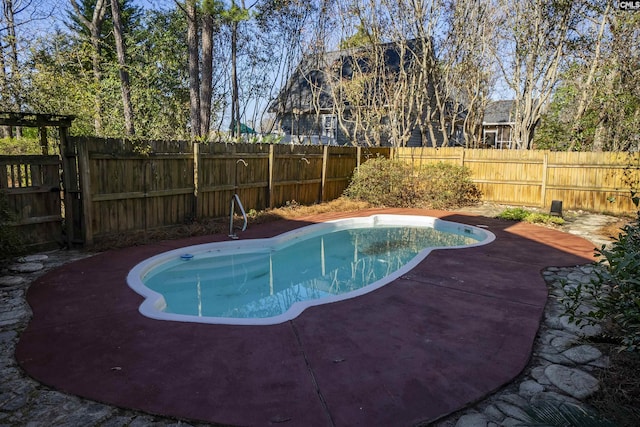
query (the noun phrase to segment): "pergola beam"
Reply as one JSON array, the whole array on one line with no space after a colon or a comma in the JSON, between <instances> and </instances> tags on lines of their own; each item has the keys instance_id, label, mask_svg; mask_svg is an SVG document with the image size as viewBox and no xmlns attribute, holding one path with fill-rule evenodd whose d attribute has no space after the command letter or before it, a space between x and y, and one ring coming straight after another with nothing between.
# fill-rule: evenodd
<instances>
[{"instance_id":1,"label":"pergola beam","mask_svg":"<svg viewBox=\"0 0 640 427\"><path fill-rule=\"evenodd\" d=\"M4 112L0 111L0 126L42 127L51 127L70 128L75 117L71 115L44 114L38 113L30 113Z\"/></svg>"}]
</instances>

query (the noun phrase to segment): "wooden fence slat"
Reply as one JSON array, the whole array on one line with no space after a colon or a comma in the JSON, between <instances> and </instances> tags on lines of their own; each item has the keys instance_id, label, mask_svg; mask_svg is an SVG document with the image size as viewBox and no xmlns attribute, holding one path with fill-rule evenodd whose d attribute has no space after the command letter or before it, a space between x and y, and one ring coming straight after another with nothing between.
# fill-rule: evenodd
<instances>
[{"instance_id":1,"label":"wooden fence slat","mask_svg":"<svg viewBox=\"0 0 640 427\"><path fill-rule=\"evenodd\" d=\"M82 199L82 211L83 219L84 243L89 246L93 245L93 233L94 229L93 218L92 194L91 189L91 172L89 160L89 153L87 145L81 142L79 142L76 147L78 152L78 167L80 174L80 187Z\"/></svg>"},{"instance_id":2,"label":"wooden fence slat","mask_svg":"<svg viewBox=\"0 0 640 427\"><path fill-rule=\"evenodd\" d=\"M48 215L46 216L40 216L25 218L14 222L15 225L25 225L36 224L56 222L58 223L62 221L62 215Z\"/></svg>"}]
</instances>

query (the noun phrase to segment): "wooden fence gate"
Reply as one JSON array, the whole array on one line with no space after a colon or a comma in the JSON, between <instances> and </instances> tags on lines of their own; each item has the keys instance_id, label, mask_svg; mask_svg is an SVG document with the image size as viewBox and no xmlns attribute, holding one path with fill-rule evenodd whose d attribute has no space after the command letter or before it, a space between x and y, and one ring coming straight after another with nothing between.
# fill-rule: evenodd
<instances>
[{"instance_id":1,"label":"wooden fence gate","mask_svg":"<svg viewBox=\"0 0 640 427\"><path fill-rule=\"evenodd\" d=\"M61 148L67 144L68 130L73 120L73 116L4 112L0 112L0 124L12 133L14 129L25 127L39 128L41 155L0 155L0 196L4 198L8 210L11 215L10 224L19 233L21 242L29 252L48 248L54 248L69 244L70 240L79 239L79 234L67 229L75 221L79 221L79 217L75 217L70 213L62 214L74 205L70 200L72 193L68 193L65 200L61 185L62 173L60 156L48 154L53 149L49 145L47 129L52 127L57 128Z\"/></svg>"},{"instance_id":2,"label":"wooden fence gate","mask_svg":"<svg viewBox=\"0 0 640 427\"><path fill-rule=\"evenodd\" d=\"M58 156L34 156L0 156L0 170L6 173L0 173L0 188L4 194L9 212L13 215L10 219L20 236L21 242L29 249L37 250L39 248L63 245L60 180L60 162Z\"/></svg>"}]
</instances>

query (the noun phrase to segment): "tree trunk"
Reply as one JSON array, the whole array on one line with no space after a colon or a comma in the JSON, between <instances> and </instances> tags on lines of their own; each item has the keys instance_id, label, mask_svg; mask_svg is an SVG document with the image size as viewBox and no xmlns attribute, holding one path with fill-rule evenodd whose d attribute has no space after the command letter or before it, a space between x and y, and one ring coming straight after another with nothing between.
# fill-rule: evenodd
<instances>
[{"instance_id":1,"label":"tree trunk","mask_svg":"<svg viewBox=\"0 0 640 427\"><path fill-rule=\"evenodd\" d=\"M237 70L237 35L238 25L237 21L232 23L231 44L231 56L232 68L231 72L232 86L232 123L233 127L232 132L232 136L239 137L241 129L240 119L239 96Z\"/></svg>"},{"instance_id":2,"label":"tree trunk","mask_svg":"<svg viewBox=\"0 0 640 427\"><path fill-rule=\"evenodd\" d=\"M101 52L100 39L100 33L106 11L106 4L105 0L97 0L92 17L91 21L85 18L80 9L76 0L70 0L79 20L89 29L91 35L92 55L92 66L94 78L94 83L96 87L96 93L94 103L94 128L97 135L102 135L103 131L102 126L102 109L100 89L102 78L100 63Z\"/></svg>"},{"instance_id":3,"label":"tree trunk","mask_svg":"<svg viewBox=\"0 0 640 427\"><path fill-rule=\"evenodd\" d=\"M3 43L0 43L0 96L4 101L5 105L8 104L10 98L8 86L8 78L6 65L5 58L4 48ZM9 126L2 126L0 129L0 138L6 138L11 137L12 132L12 128ZM6 6L7 5L3 4L3 11Z\"/></svg>"},{"instance_id":4,"label":"tree trunk","mask_svg":"<svg viewBox=\"0 0 640 427\"><path fill-rule=\"evenodd\" d=\"M579 136L582 126L581 122L583 118L588 105L593 97L595 92L593 85L594 78L600 62L600 54L604 33L611 5L608 1L606 7L602 15L597 37L595 41L594 57L593 57L586 80L583 86L576 111L573 118L573 122L571 130L569 151L572 151L578 142Z\"/></svg>"},{"instance_id":5,"label":"tree trunk","mask_svg":"<svg viewBox=\"0 0 640 427\"><path fill-rule=\"evenodd\" d=\"M504 45L495 51L498 64L506 81L515 94L516 112L513 145L525 150L532 148L535 129L540 120L553 93L558 80L558 72L563 61L567 58L566 51L571 46L569 33L572 29L571 23L575 10L574 2L548 2L538 0L531 2L502 2L504 27ZM505 52L511 52L505 58Z\"/></svg>"},{"instance_id":6,"label":"tree trunk","mask_svg":"<svg viewBox=\"0 0 640 427\"><path fill-rule=\"evenodd\" d=\"M133 114L133 108L132 104L129 78L129 74L126 67L126 62L125 45L123 35L123 28L118 0L111 0L111 6L113 23L114 35L118 60L122 96L125 127L126 135L131 136L135 134Z\"/></svg>"},{"instance_id":7,"label":"tree trunk","mask_svg":"<svg viewBox=\"0 0 640 427\"><path fill-rule=\"evenodd\" d=\"M199 70L199 59L197 18L196 7L196 0L188 0L186 4L186 12L188 25L187 32L188 56L190 106L191 135L193 139L201 136L200 103L200 96L199 89L200 85Z\"/></svg>"},{"instance_id":8,"label":"tree trunk","mask_svg":"<svg viewBox=\"0 0 640 427\"><path fill-rule=\"evenodd\" d=\"M7 99L5 105L10 108L18 112L22 111L22 103L20 97L21 90L20 85L20 73L18 59L17 39L15 29L15 15L14 4L12 0L5 0L3 3L3 11L6 24L7 35L6 40L9 46L9 69L11 74L11 78L6 80ZM15 128L17 138L22 138L21 127ZM9 135L12 136L12 129L9 129Z\"/></svg>"},{"instance_id":9,"label":"tree trunk","mask_svg":"<svg viewBox=\"0 0 640 427\"><path fill-rule=\"evenodd\" d=\"M212 64L213 58L213 32L214 28L213 21L213 17L206 12L202 18L202 73L200 95L200 116L201 124L200 134L206 137L209 133L211 117L211 110L213 79L213 68Z\"/></svg>"}]
</instances>

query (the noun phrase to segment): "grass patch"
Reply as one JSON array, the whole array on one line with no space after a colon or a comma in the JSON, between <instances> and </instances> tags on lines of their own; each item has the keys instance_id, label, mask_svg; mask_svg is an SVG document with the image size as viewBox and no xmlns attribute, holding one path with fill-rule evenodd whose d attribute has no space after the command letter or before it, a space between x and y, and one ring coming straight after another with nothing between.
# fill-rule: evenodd
<instances>
[{"instance_id":1,"label":"grass patch","mask_svg":"<svg viewBox=\"0 0 640 427\"><path fill-rule=\"evenodd\" d=\"M515 221L522 221L530 223L559 226L565 223L564 219L558 216L530 211L522 208L507 208L495 217L496 218Z\"/></svg>"}]
</instances>

